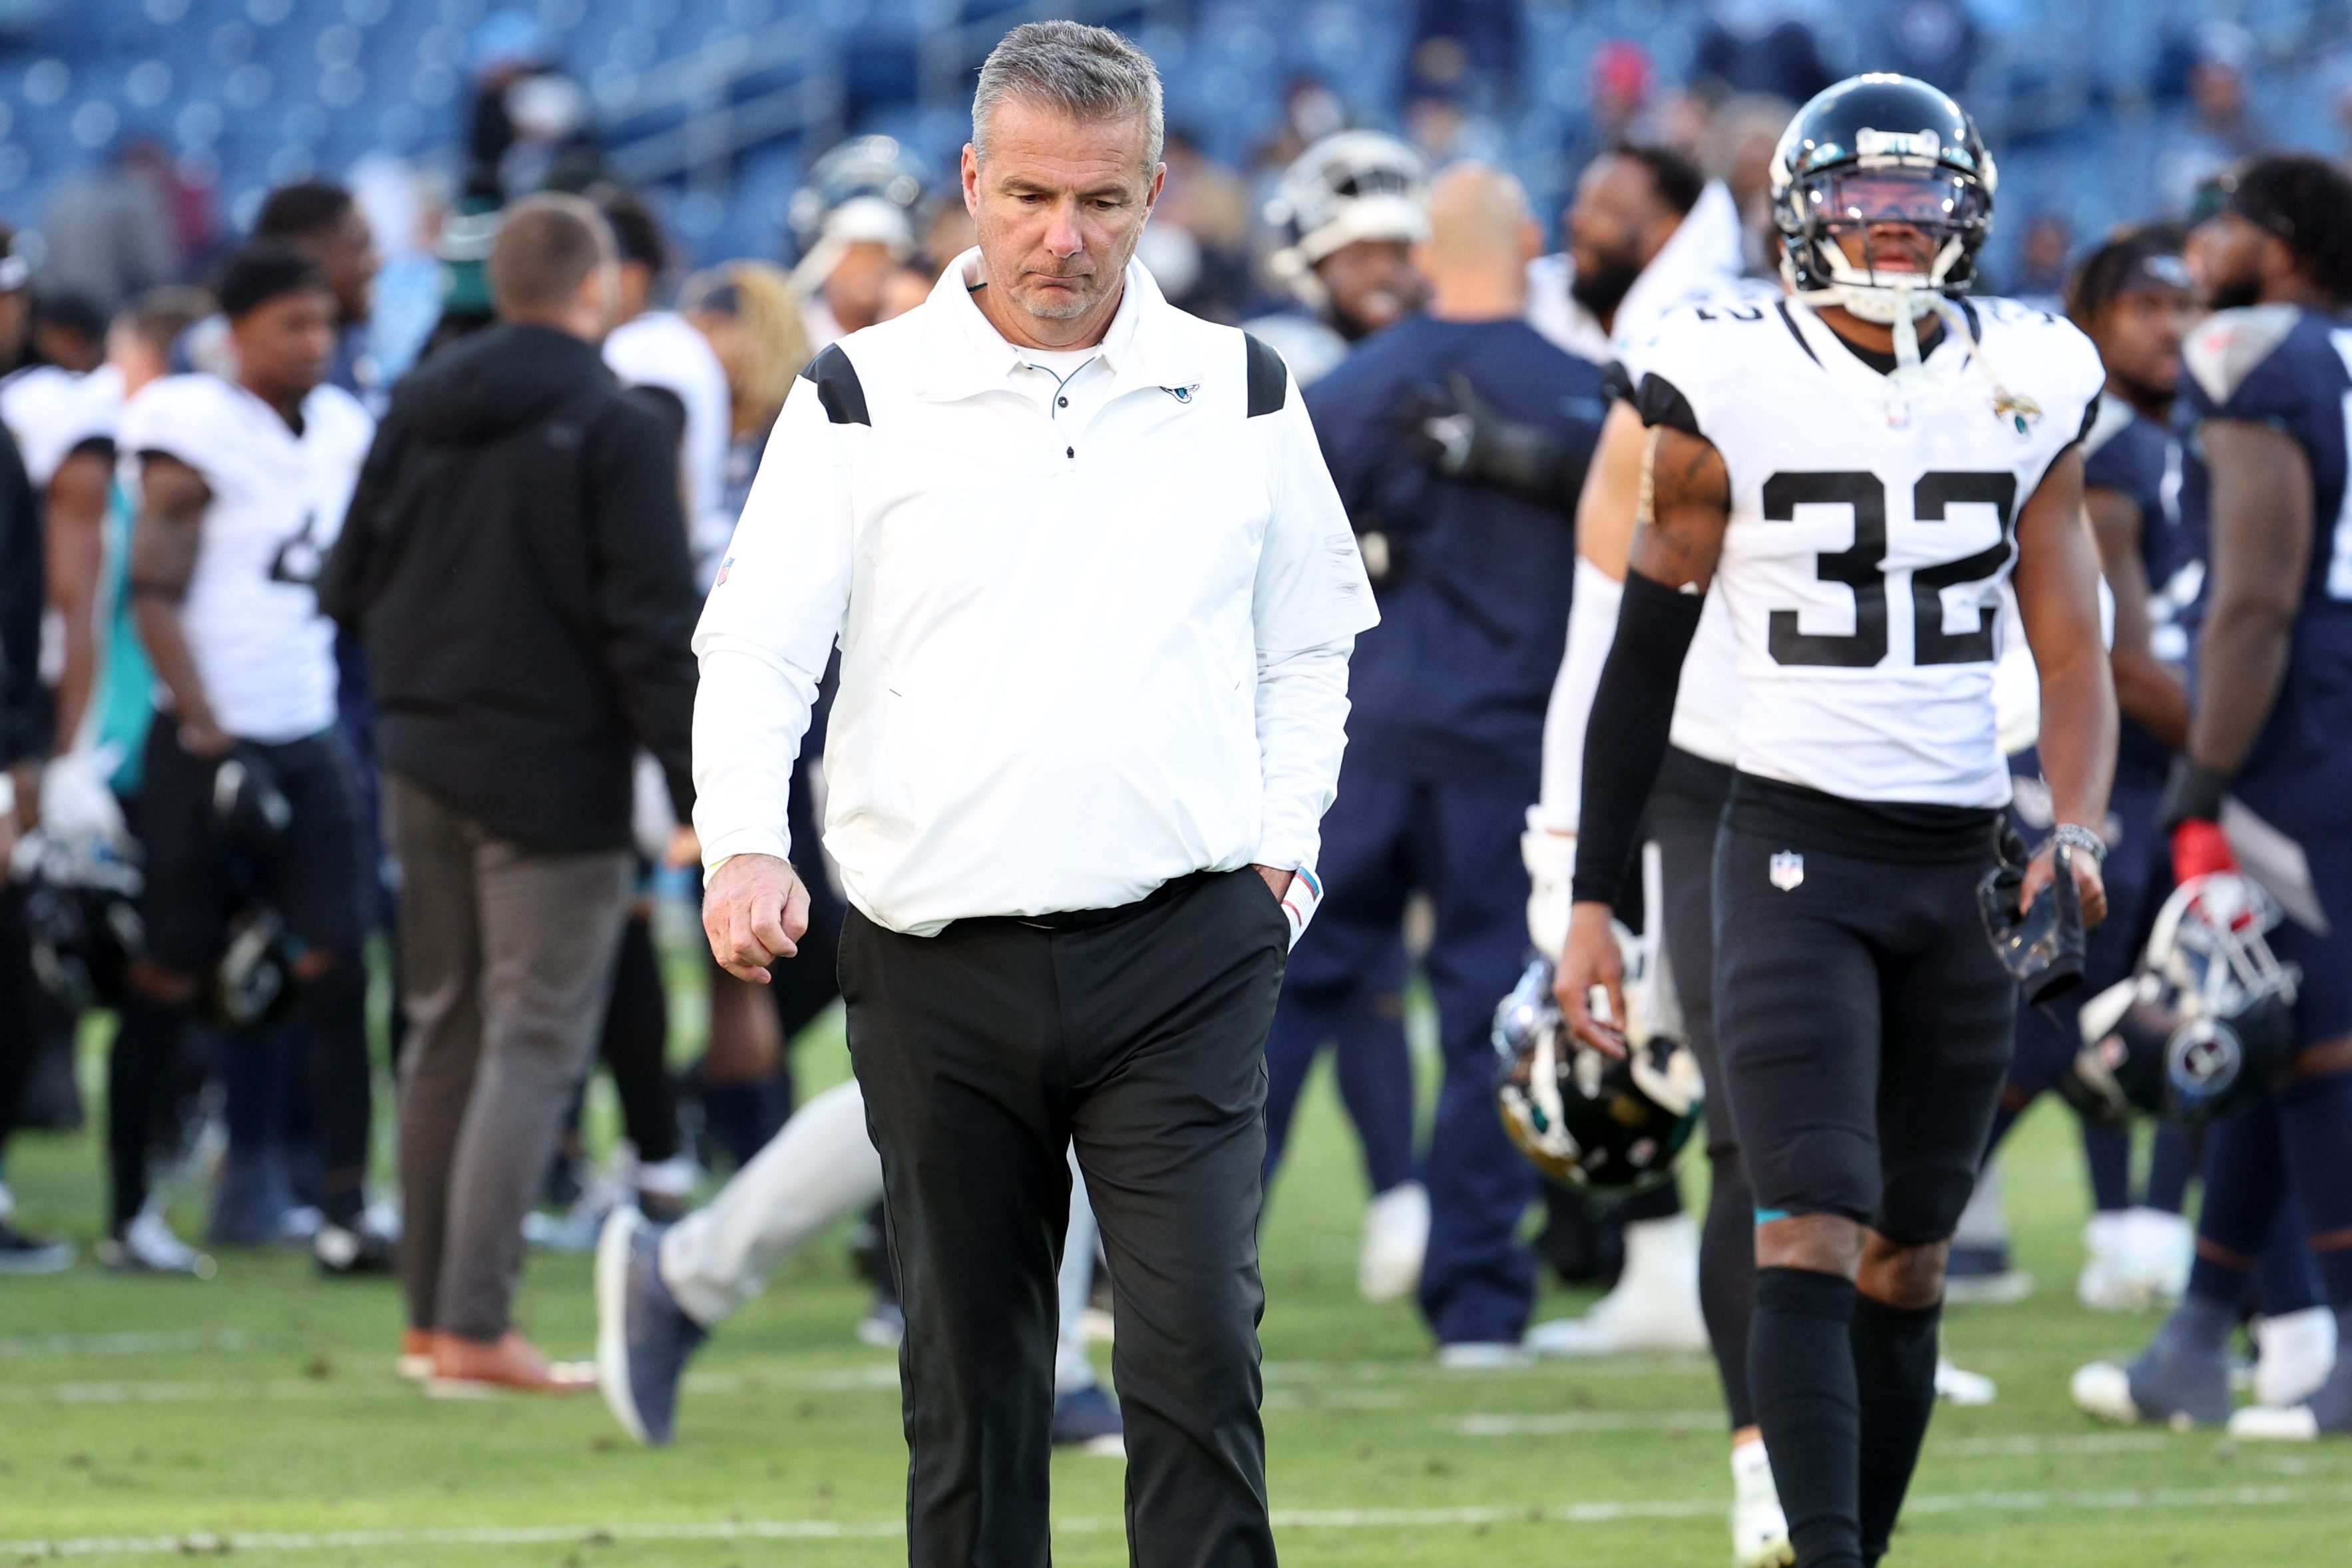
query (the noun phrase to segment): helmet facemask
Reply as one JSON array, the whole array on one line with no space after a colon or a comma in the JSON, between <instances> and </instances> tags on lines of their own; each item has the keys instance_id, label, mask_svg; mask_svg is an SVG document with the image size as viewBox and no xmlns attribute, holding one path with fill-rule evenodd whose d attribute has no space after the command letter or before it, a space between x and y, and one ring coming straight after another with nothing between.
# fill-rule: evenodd
<instances>
[{"instance_id":1,"label":"helmet facemask","mask_svg":"<svg viewBox=\"0 0 2352 1568\"><path fill-rule=\"evenodd\" d=\"M1932 154L1910 153L1846 159L1791 177L1776 165L1775 222L1783 238L1781 272L1792 291L1811 304L1840 306L1859 319L1896 328L1898 359L1916 360L1916 336L1904 331L1936 310L1941 298L1966 292L1973 279L1975 256L1989 231L1991 213L1990 159L1983 176L1964 173ZM1925 265L1889 265L1895 237L1883 231L1898 226L1915 231L1927 244ZM1840 241L1848 235L1860 237L1858 259ZM1887 137L1887 142L1918 142L1920 137ZM1906 337L1912 338L1913 354L1901 353Z\"/></svg>"}]
</instances>

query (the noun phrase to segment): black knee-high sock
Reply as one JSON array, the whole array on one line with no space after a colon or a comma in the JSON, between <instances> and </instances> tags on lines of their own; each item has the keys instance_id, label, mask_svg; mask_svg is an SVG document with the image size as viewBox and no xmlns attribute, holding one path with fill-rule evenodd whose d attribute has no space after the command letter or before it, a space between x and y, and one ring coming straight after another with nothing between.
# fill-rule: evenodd
<instances>
[{"instance_id":1,"label":"black knee-high sock","mask_svg":"<svg viewBox=\"0 0 2352 1568\"><path fill-rule=\"evenodd\" d=\"M624 1131L643 1163L660 1163L677 1155L679 1146L676 1089L667 1065L667 1006L664 984L647 916L633 916L624 928L599 1052L612 1077L621 1108Z\"/></svg>"},{"instance_id":2,"label":"black knee-high sock","mask_svg":"<svg viewBox=\"0 0 2352 1568\"><path fill-rule=\"evenodd\" d=\"M149 1194L149 1163L156 1120L170 1099L173 1062L192 1016L190 1010L134 993L123 999L108 1063L108 1134L112 1227L118 1231L139 1214Z\"/></svg>"},{"instance_id":3,"label":"black knee-high sock","mask_svg":"<svg viewBox=\"0 0 2352 1568\"><path fill-rule=\"evenodd\" d=\"M1940 1304L1924 1309L1900 1309L1863 1295L1856 1300L1850 1331L1860 1409L1860 1531L1863 1558L1873 1564L1885 1552L1934 1408Z\"/></svg>"},{"instance_id":4,"label":"black knee-high sock","mask_svg":"<svg viewBox=\"0 0 2352 1568\"><path fill-rule=\"evenodd\" d=\"M1755 1284L1753 1197L1737 1146L1709 1152L1713 1184L1701 1237L1699 1286L1702 1311L1724 1391L1730 1426L1735 1432L1756 1425L1755 1408L1749 1387L1749 1341Z\"/></svg>"},{"instance_id":5,"label":"black knee-high sock","mask_svg":"<svg viewBox=\"0 0 2352 1568\"><path fill-rule=\"evenodd\" d=\"M1851 1327L1857 1295L1853 1284L1841 1276L1774 1266L1757 1270L1750 1334L1750 1388L1800 1568L1862 1568L1859 1515L1860 1416Z\"/></svg>"},{"instance_id":6,"label":"black knee-high sock","mask_svg":"<svg viewBox=\"0 0 2352 1568\"><path fill-rule=\"evenodd\" d=\"M365 1020L366 974L358 953L339 954L326 970L304 984L299 1019L305 1102L321 1167L320 1206L330 1223L347 1227L358 1226L366 1205L364 1186L372 1119L372 1074Z\"/></svg>"}]
</instances>

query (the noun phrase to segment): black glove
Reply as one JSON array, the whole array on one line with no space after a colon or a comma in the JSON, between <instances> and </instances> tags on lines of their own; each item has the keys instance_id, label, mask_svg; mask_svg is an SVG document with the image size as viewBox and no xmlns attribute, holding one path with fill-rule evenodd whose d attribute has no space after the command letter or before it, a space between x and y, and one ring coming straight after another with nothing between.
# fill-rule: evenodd
<instances>
[{"instance_id":1,"label":"black glove","mask_svg":"<svg viewBox=\"0 0 2352 1568\"><path fill-rule=\"evenodd\" d=\"M2017 981L2025 1003L2032 1007L2057 998L2082 983L2087 942L2079 900L2071 871L2071 850L2063 844L2055 848L2054 877L2021 914L2017 905L2029 858L2022 840L2011 829L2003 834L2000 863L1979 884L1979 901L1985 930L1996 955Z\"/></svg>"},{"instance_id":2,"label":"black glove","mask_svg":"<svg viewBox=\"0 0 2352 1568\"><path fill-rule=\"evenodd\" d=\"M1442 477L1497 489L1555 510L1571 521L1595 439L1574 440L1545 428L1507 419L1475 389L1466 374L1456 371L1447 376L1444 390L1418 386L1408 393L1398 413L1398 429L1416 457Z\"/></svg>"}]
</instances>

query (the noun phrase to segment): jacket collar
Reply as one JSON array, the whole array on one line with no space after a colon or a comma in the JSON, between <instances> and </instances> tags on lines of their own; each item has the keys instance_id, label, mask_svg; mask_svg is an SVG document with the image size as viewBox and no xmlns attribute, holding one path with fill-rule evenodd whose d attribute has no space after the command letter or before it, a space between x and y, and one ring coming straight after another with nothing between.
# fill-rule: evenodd
<instances>
[{"instance_id":1,"label":"jacket collar","mask_svg":"<svg viewBox=\"0 0 2352 1568\"><path fill-rule=\"evenodd\" d=\"M950 401L1009 387L1012 371L1021 361L1021 351L1004 339L981 311L967 281L979 268L981 252L976 247L957 258L943 271L921 310L921 353L914 390L919 398ZM1200 383L1198 362L1178 319L1181 313L1166 300L1146 267L1132 258L1126 268L1121 302L1097 351L1114 377L1114 397L1139 388L1192 386Z\"/></svg>"}]
</instances>

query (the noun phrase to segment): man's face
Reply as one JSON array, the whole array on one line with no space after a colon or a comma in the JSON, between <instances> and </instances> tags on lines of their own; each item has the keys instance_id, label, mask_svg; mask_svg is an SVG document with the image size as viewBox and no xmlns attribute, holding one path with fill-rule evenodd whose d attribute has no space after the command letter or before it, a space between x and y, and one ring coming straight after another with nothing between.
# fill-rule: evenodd
<instances>
[{"instance_id":1,"label":"man's face","mask_svg":"<svg viewBox=\"0 0 2352 1568\"><path fill-rule=\"evenodd\" d=\"M1567 215L1568 247L1573 266L1572 295L1596 315L1612 311L1678 225L1678 219L1657 197L1652 175L1639 162L1624 157L1604 156L1590 165L1579 183L1575 199Z\"/></svg>"},{"instance_id":2,"label":"man's face","mask_svg":"<svg viewBox=\"0 0 2352 1568\"><path fill-rule=\"evenodd\" d=\"M250 310L231 324L240 376L248 385L268 396L300 398L324 381L336 343L337 301L326 289L310 289L278 296Z\"/></svg>"},{"instance_id":3,"label":"man's face","mask_svg":"<svg viewBox=\"0 0 2352 1568\"><path fill-rule=\"evenodd\" d=\"M2180 349L2194 310L2194 302L2188 289L2151 282L2112 300L2094 320L2090 334L2111 377L2152 398L2168 398L2175 394L2182 366Z\"/></svg>"},{"instance_id":4,"label":"man's face","mask_svg":"<svg viewBox=\"0 0 2352 1568\"><path fill-rule=\"evenodd\" d=\"M1932 266L1937 248L1935 240L1909 224L1889 222L1843 226L1834 230L1834 238L1848 263L1858 269L1867 268L1881 277L1890 274L1917 274L1924 281Z\"/></svg>"},{"instance_id":5,"label":"man's face","mask_svg":"<svg viewBox=\"0 0 2352 1568\"><path fill-rule=\"evenodd\" d=\"M963 153L962 174L966 203L973 216L995 308L1045 324L1076 321L1113 300L1164 179L1164 167L1148 164L1149 132L1141 118L1083 121L1013 97L997 105L988 128L989 153L984 164L970 144Z\"/></svg>"},{"instance_id":6,"label":"man's face","mask_svg":"<svg viewBox=\"0 0 2352 1568\"><path fill-rule=\"evenodd\" d=\"M1328 295L1334 326L1350 342L1386 328L1421 306L1426 289L1411 264L1411 246L1405 241L1359 240L1342 247L1316 264L1315 271Z\"/></svg>"},{"instance_id":7,"label":"man's face","mask_svg":"<svg viewBox=\"0 0 2352 1568\"><path fill-rule=\"evenodd\" d=\"M898 265L888 246L879 241L859 241L849 245L822 286L826 306L845 331L856 331L883 320L886 289Z\"/></svg>"},{"instance_id":8,"label":"man's face","mask_svg":"<svg viewBox=\"0 0 2352 1568\"><path fill-rule=\"evenodd\" d=\"M341 221L305 247L327 276L334 294L340 325L347 326L367 320L372 310L373 284L381 264L370 226L356 205L347 210Z\"/></svg>"},{"instance_id":9,"label":"man's face","mask_svg":"<svg viewBox=\"0 0 2352 1568\"><path fill-rule=\"evenodd\" d=\"M2184 256L2204 306L2215 310L2242 308L2260 302L2263 288L2267 250L2274 238L2257 225L2235 212L2224 210L2192 229Z\"/></svg>"}]
</instances>

